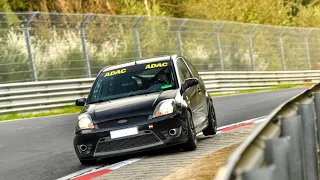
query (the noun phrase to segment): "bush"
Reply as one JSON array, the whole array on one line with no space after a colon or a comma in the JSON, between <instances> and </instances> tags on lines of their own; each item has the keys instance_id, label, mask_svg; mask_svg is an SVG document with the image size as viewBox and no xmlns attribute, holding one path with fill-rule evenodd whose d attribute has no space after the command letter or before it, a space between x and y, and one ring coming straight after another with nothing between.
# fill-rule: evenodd
<instances>
[{"instance_id":1,"label":"bush","mask_svg":"<svg viewBox=\"0 0 320 180\"><path fill-rule=\"evenodd\" d=\"M2 31L0 42L1 46L0 47L0 82L5 83L23 81L32 81L32 74L31 74L28 62L28 56L24 38L22 32L14 31L13 29L9 31Z\"/></svg>"}]
</instances>

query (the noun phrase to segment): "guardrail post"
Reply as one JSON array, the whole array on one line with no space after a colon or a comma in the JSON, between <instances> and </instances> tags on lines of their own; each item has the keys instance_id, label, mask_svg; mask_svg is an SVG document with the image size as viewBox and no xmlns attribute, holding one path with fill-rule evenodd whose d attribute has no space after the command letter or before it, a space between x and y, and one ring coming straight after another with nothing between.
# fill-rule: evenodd
<instances>
[{"instance_id":1,"label":"guardrail post","mask_svg":"<svg viewBox=\"0 0 320 180\"><path fill-rule=\"evenodd\" d=\"M39 14L39 12L33 12L29 17L27 21L24 25L23 30L25 38L26 44L28 55L29 64L29 68L32 74L32 77L33 81L38 81L36 70L34 63L34 59L32 54L30 38L29 29L29 27L35 16Z\"/></svg>"},{"instance_id":2,"label":"guardrail post","mask_svg":"<svg viewBox=\"0 0 320 180\"><path fill-rule=\"evenodd\" d=\"M179 55L183 55L182 44L181 40L181 36L180 31L183 25L184 25L187 20L188 19L184 19L177 29L176 31L177 39L178 47Z\"/></svg>"},{"instance_id":3,"label":"guardrail post","mask_svg":"<svg viewBox=\"0 0 320 180\"><path fill-rule=\"evenodd\" d=\"M137 59L143 58L142 57L142 56L140 44L138 29L138 27L144 18L144 16L141 16L138 20L134 26L133 30L134 32L134 39L136 44L137 54Z\"/></svg>"},{"instance_id":4,"label":"guardrail post","mask_svg":"<svg viewBox=\"0 0 320 180\"><path fill-rule=\"evenodd\" d=\"M307 58L308 69L311 70L310 54L309 50L308 37L310 33L311 33L313 29L311 27L311 30L310 28L304 37L305 47L306 58Z\"/></svg>"},{"instance_id":5,"label":"guardrail post","mask_svg":"<svg viewBox=\"0 0 320 180\"><path fill-rule=\"evenodd\" d=\"M275 176L275 172L276 166L274 165L270 165L270 166L263 168L255 168L251 170L247 171L242 174L242 180L255 180L259 179L260 180L273 180L278 179Z\"/></svg>"},{"instance_id":6,"label":"guardrail post","mask_svg":"<svg viewBox=\"0 0 320 180\"><path fill-rule=\"evenodd\" d=\"M267 165L271 165L274 164L276 165L275 174L275 179L288 180L289 180L289 173L288 154L290 137L281 137L283 138L267 139L265 141L265 147L266 145L265 152L265 157Z\"/></svg>"},{"instance_id":7,"label":"guardrail post","mask_svg":"<svg viewBox=\"0 0 320 180\"><path fill-rule=\"evenodd\" d=\"M251 29L248 35L249 45L250 57L252 66L252 70L255 71L255 64L254 60L253 47L251 34L252 34L258 25L256 23Z\"/></svg>"},{"instance_id":8,"label":"guardrail post","mask_svg":"<svg viewBox=\"0 0 320 180\"><path fill-rule=\"evenodd\" d=\"M281 57L282 70L284 71L286 70L285 65L284 49L283 48L282 36L286 30L287 28L288 27L284 27L279 34L278 38L279 40L280 58Z\"/></svg>"},{"instance_id":9,"label":"guardrail post","mask_svg":"<svg viewBox=\"0 0 320 180\"><path fill-rule=\"evenodd\" d=\"M291 117L285 117L281 118L281 137L284 137L289 136L290 138L290 156L288 156L289 168L289 172L290 180L304 180L305 174L303 158L302 141L302 134L301 117L299 116L293 116Z\"/></svg>"},{"instance_id":10,"label":"guardrail post","mask_svg":"<svg viewBox=\"0 0 320 180\"><path fill-rule=\"evenodd\" d=\"M318 158L315 158L318 156L317 151L315 128L314 103L312 102L313 103L305 104L300 104L298 105L300 114L301 114L303 138L303 149L304 155L305 173L306 179L309 180L318 179Z\"/></svg>"},{"instance_id":11,"label":"guardrail post","mask_svg":"<svg viewBox=\"0 0 320 180\"><path fill-rule=\"evenodd\" d=\"M225 21L223 21L223 23L222 21L216 30L215 33L216 35L217 49L218 54L220 63L220 68L222 72L224 69L222 54L221 50L221 46L219 33L221 29L225 23Z\"/></svg>"},{"instance_id":12,"label":"guardrail post","mask_svg":"<svg viewBox=\"0 0 320 180\"><path fill-rule=\"evenodd\" d=\"M86 24L89 20L91 16L92 15L86 15L80 26L80 36L82 44L83 55L84 57L84 61L86 72L87 77L90 78L91 76L91 69L89 60L87 46L86 48L85 32L84 32Z\"/></svg>"}]
</instances>

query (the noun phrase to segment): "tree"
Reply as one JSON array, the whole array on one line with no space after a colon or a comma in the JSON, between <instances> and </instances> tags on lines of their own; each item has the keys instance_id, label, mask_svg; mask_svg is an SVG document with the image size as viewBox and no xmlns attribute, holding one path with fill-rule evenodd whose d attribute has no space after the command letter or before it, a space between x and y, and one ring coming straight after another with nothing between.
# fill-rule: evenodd
<instances>
[{"instance_id":1,"label":"tree","mask_svg":"<svg viewBox=\"0 0 320 180\"><path fill-rule=\"evenodd\" d=\"M11 6L10 5L8 1L9 0L0 0L0 11L5 12L12 12Z\"/></svg>"}]
</instances>

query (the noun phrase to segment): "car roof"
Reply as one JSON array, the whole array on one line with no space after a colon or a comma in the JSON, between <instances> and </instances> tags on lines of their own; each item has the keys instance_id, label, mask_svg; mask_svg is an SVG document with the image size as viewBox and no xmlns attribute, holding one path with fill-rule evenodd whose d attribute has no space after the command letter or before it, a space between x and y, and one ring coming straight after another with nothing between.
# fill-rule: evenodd
<instances>
[{"instance_id":1,"label":"car roof","mask_svg":"<svg viewBox=\"0 0 320 180\"><path fill-rule=\"evenodd\" d=\"M170 56L165 56L155 57L143 59L138 60L130 62L117 65L112 66L108 66L104 68L103 69L101 72L111 71L112 70L121 68L131 66L137 64L141 64L157 62L161 61L174 60L179 56L177 55L172 55Z\"/></svg>"}]
</instances>

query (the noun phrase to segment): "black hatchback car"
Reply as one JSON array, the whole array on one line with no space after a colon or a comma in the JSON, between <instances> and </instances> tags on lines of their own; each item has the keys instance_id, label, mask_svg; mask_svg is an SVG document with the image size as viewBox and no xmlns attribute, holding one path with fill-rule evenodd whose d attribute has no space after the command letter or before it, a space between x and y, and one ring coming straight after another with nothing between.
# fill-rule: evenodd
<instances>
[{"instance_id":1,"label":"black hatchback car","mask_svg":"<svg viewBox=\"0 0 320 180\"><path fill-rule=\"evenodd\" d=\"M197 148L197 140L196 135L201 132L205 135L212 135L217 133L217 122L213 104L209 94L206 90L204 83L196 70L193 66L185 57L174 55L172 56L160 57L141 60L105 68L100 71L93 85L87 98L81 98L76 101L76 106L84 106L79 116L75 130L74 141L74 145L75 151L79 159L82 164L88 164L105 157L111 157L169 146L179 144L185 150L193 150Z\"/></svg>"}]
</instances>

